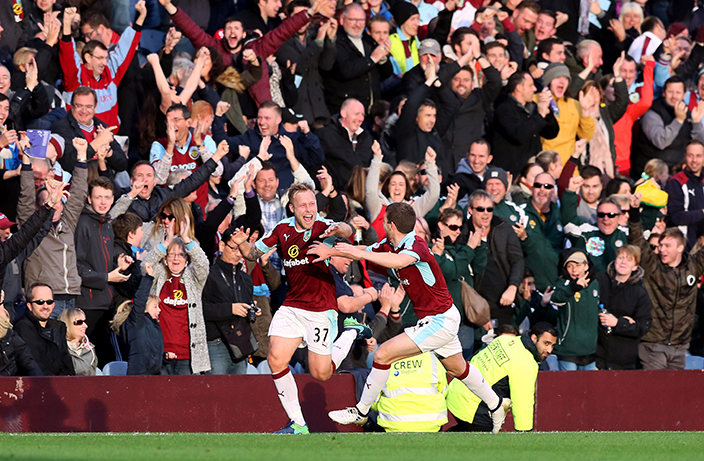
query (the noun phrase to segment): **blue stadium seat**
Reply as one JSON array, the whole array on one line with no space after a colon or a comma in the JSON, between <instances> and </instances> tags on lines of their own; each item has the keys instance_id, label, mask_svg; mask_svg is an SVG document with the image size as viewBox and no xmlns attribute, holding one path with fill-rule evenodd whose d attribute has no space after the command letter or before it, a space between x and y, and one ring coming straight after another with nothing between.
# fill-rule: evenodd
<instances>
[{"instance_id":1,"label":"blue stadium seat","mask_svg":"<svg viewBox=\"0 0 704 461\"><path fill-rule=\"evenodd\" d=\"M106 364L103 368L103 375L108 376L126 376L127 372L128 363L124 361L114 361Z\"/></svg>"}]
</instances>

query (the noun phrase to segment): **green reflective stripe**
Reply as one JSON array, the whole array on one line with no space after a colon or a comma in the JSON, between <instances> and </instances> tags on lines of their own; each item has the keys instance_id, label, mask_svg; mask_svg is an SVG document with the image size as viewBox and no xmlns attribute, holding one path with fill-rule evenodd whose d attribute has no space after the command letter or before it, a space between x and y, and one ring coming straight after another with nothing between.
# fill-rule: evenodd
<instances>
[{"instance_id":1,"label":"green reflective stripe","mask_svg":"<svg viewBox=\"0 0 704 461\"><path fill-rule=\"evenodd\" d=\"M421 414L407 415L395 415L379 411L378 414L378 418L382 420L393 422L416 422L435 421L447 418L447 411L446 410L436 413Z\"/></svg>"},{"instance_id":2,"label":"green reflective stripe","mask_svg":"<svg viewBox=\"0 0 704 461\"><path fill-rule=\"evenodd\" d=\"M439 393L438 389L434 386L432 387L402 387L394 389L385 389L383 392L384 397L392 398L397 397L408 394L423 395L435 395Z\"/></svg>"}]
</instances>

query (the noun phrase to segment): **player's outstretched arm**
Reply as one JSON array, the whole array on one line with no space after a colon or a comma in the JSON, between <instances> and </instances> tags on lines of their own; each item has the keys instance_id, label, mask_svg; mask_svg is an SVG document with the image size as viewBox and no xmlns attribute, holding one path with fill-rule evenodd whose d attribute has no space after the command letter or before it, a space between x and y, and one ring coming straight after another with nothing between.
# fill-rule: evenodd
<instances>
[{"instance_id":1,"label":"player's outstretched arm","mask_svg":"<svg viewBox=\"0 0 704 461\"><path fill-rule=\"evenodd\" d=\"M366 251L358 247L344 243L338 243L334 248L341 253L340 256L358 260L364 259L381 266L393 269L401 269L415 263L418 259L408 254L396 254L388 252L380 252L378 253Z\"/></svg>"},{"instance_id":2,"label":"player's outstretched arm","mask_svg":"<svg viewBox=\"0 0 704 461\"><path fill-rule=\"evenodd\" d=\"M350 257L345 255L344 255L337 250L321 242L313 242L306 252L307 255L314 255L318 257L312 261L315 263L320 262L326 260L331 257L336 256L341 256Z\"/></svg>"},{"instance_id":3,"label":"player's outstretched arm","mask_svg":"<svg viewBox=\"0 0 704 461\"><path fill-rule=\"evenodd\" d=\"M320 238L326 238L330 236L334 236L340 238L347 238L351 237L354 233L354 231L351 226L343 222L330 225L323 234L321 234Z\"/></svg>"},{"instance_id":4,"label":"player's outstretched arm","mask_svg":"<svg viewBox=\"0 0 704 461\"><path fill-rule=\"evenodd\" d=\"M234 244L238 245L239 249L241 253L247 260L254 261L258 260L264 253L264 252L256 248L256 246L248 241L250 231L248 228L245 232L242 227L232 235L231 240Z\"/></svg>"}]
</instances>

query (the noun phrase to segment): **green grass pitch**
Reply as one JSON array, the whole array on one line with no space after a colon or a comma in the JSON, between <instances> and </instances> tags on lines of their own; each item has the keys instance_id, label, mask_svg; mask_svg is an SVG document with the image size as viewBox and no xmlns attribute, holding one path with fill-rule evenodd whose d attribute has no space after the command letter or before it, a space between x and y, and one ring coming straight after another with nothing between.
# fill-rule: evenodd
<instances>
[{"instance_id":1,"label":"green grass pitch","mask_svg":"<svg viewBox=\"0 0 704 461\"><path fill-rule=\"evenodd\" d=\"M658 460L704 460L704 432L672 432L566 433L502 433L498 435L449 433L429 434L313 434L309 436L281 436L266 434L183 434L0 434L0 460L164 460L225 459L281 461L335 461L376 459L409 461L488 460L532 461L597 460L639 461Z\"/></svg>"}]
</instances>

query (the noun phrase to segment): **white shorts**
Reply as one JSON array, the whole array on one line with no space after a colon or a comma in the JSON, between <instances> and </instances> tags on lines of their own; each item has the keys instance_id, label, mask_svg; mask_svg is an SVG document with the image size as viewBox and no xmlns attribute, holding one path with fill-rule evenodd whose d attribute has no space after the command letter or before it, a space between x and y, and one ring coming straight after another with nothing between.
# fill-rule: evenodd
<instances>
[{"instance_id":1,"label":"white shorts","mask_svg":"<svg viewBox=\"0 0 704 461\"><path fill-rule=\"evenodd\" d=\"M441 358L446 358L458 353L462 353L462 347L457 335L461 320L460 314L457 308L454 306L444 313L426 317L419 320L415 326L406 328L404 331L419 348L423 352L433 352Z\"/></svg>"},{"instance_id":2,"label":"white shorts","mask_svg":"<svg viewBox=\"0 0 704 461\"><path fill-rule=\"evenodd\" d=\"M303 338L299 348L308 347L309 351L322 355L332 355L332 345L337 336L338 327L337 318L337 311L331 309L323 312L315 312L287 306L281 306L274 315L267 335L288 338Z\"/></svg>"}]
</instances>

